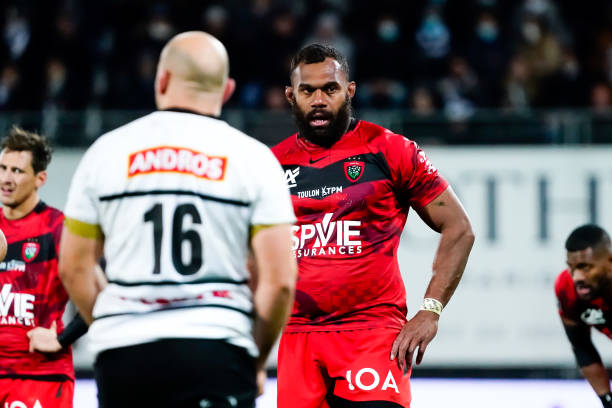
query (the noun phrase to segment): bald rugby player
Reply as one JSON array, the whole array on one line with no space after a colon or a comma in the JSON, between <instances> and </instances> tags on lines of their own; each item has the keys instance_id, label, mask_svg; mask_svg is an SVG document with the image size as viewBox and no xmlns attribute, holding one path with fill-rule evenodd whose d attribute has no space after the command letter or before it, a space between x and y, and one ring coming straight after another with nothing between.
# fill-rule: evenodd
<instances>
[{"instance_id":1,"label":"bald rugby player","mask_svg":"<svg viewBox=\"0 0 612 408\"><path fill-rule=\"evenodd\" d=\"M96 356L95 371L100 407L252 407L265 378L264 363L287 318L294 295L296 264L291 252L291 226L295 218L281 167L267 147L217 118L234 89L234 81L228 77L229 67L226 49L217 39L204 32L186 32L173 37L161 52L155 83L155 100L159 110L100 137L87 151L73 178L66 207L66 222L60 250L60 274L69 294L90 327L90 339ZM101 292L95 287L90 268L103 252L107 261L106 270L108 284ZM257 272L257 285L246 266L251 253Z\"/></svg>"}]
</instances>

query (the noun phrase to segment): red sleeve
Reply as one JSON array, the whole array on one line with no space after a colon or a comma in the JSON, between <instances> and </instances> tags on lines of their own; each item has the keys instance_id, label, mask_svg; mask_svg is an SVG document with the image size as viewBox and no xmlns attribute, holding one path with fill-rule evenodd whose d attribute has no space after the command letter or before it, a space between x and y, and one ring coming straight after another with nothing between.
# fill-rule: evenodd
<instances>
[{"instance_id":1,"label":"red sleeve","mask_svg":"<svg viewBox=\"0 0 612 408\"><path fill-rule=\"evenodd\" d=\"M438 171L427 157L424 151L414 142L400 135L389 134L387 138L387 156L389 160L390 169L394 185L398 192L410 202L411 206L421 208L425 206L446 190L449 184L439 173Z\"/></svg>"},{"instance_id":2,"label":"red sleeve","mask_svg":"<svg viewBox=\"0 0 612 408\"><path fill-rule=\"evenodd\" d=\"M567 269L559 274L555 282L555 292L558 302L558 311L560 316L575 320L576 320L576 309L577 295L573 284L573 280L568 270Z\"/></svg>"}]
</instances>

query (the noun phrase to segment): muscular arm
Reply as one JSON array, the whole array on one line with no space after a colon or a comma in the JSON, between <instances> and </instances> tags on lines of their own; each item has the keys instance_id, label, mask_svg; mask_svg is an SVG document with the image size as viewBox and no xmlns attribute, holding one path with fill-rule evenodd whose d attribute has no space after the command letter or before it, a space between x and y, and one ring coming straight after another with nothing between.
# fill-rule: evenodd
<instances>
[{"instance_id":1,"label":"muscular arm","mask_svg":"<svg viewBox=\"0 0 612 408\"><path fill-rule=\"evenodd\" d=\"M68 228L64 228L60 245L59 264L59 275L71 299L79 311L86 323L91 324L93 320L92 313L96 298L98 294L102 289L103 283L96 268L103 251L103 240L100 238L87 238L71 232Z\"/></svg>"},{"instance_id":2,"label":"muscular arm","mask_svg":"<svg viewBox=\"0 0 612 408\"><path fill-rule=\"evenodd\" d=\"M590 327L562 316L563 325L567 336L571 344L578 365L582 374L587 380L597 395L601 396L610 393L610 381L608 373L604 366L598 353L592 342L590 332Z\"/></svg>"},{"instance_id":3,"label":"muscular arm","mask_svg":"<svg viewBox=\"0 0 612 408\"><path fill-rule=\"evenodd\" d=\"M474 242L474 237L469 219L460 202L450 187L423 209L417 209L419 216L434 230L441 233L440 239L433 263L433 274L424 297L438 299L444 306L448 303L460 280L467 262L468 256Z\"/></svg>"},{"instance_id":4,"label":"muscular arm","mask_svg":"<svg viewBox=\"0 0 612 408\"><path fill-rule=\"evenodd\" d=\"M297 264L291 252L291 230L289 225L276 225L259 230L250 241L254 258L252 270L257 274L257 282L254 295L254 301L256 313L254 331L254 337L260 353L258 360L258 369L263 369L269 353L288 318L293 303L297 271Z\"/></svg>"},{"instance_id":5,"label":"muscular arm","mask_svg":"<svg viewBox=\"0 0 612 408\"><path fill-rule=\"evenodd\" d=\"M439 244L435 256L433 266L433 275L426 290L425 297L437 299L444 305L448 303L458 284L463 272L474 241L474 237L469 219L461 204L450 187L422 209L416 209L421 218L434 230L441 233ZM412 364L414 350L419 349L415 363L420 364L426 348L437 332L438 315L428 311L419 311L404 327L392 346L391 359L398 358L398 363L401 369L405 369Z\"/></svg>"}]
</instances>

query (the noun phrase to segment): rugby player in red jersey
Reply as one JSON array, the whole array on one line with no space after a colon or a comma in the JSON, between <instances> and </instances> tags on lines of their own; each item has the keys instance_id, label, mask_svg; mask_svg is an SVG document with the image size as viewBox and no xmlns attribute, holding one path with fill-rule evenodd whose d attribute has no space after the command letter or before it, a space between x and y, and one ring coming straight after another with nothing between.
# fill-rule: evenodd
<instances>
[{"instance_id":1,"label":"rugby player in red jersey","mask_svg":"<svg viewBox=\"0 0 612 408\"><path fill-rule=\"evenodd\" d=\"M612 339L612 253L610 237L605 230L596 225L588 224L576 228L568 237L565 244L568 268L559 274L555 283L555 292L558 300L559 312L565 331L570 342L578 365L582 374L587 380L601 400L604 407L612 408L612 398L609 375L591 339L591 326Z\"/></svg>"},{"instance_id":2,"label":"rugby player in red jersey","mask_svg":"<svg viewBox=\"0 0 612 408\"><path fill-rule=\"evenodd\" d=\"M312 407L408 407L411 401L409 379L414 354L419 365L428 344L437 332L439 314L452 295L463 273L474 239L469 219L453 191L415 142L369 122L351 117L351 100L355 93L356 84L350 80L346 59L333 48L314 43L301 49L293 59L290 74L291 85L286 88L286 96L291 105L298 132L272 149L284 168L298 222L294 228L293 246L299 269L296 297L291 317L280 342L278 369L278 404L279 408ZM420 311L407 321L406 291L397 260L397 250L401 234L411 206L428 226L441 234L433 266L433 273Z\"/></svg>"},{"instance_id":3,"label":"rugby player in red jersey","mask_svg":"<svg viewBox=\"0 0 612 408\"><path fill-rule=\"evenodd\" d=\"M68 298L58 275L57 266L59 244L64 216L60 211L45 204L38 196L38 189L45 183L47 176L46 168L51 158L51 150L45 138L33 133L14 127L0 143L0 200L3 206L0 212L0 229L4 232L8 245L7 255L0 264L0 406L36 408L72 407L74 384L74 373L70 344L88 330L80 316L76 318L63 330L62 317Z\"/></svg>"}]
</instances>

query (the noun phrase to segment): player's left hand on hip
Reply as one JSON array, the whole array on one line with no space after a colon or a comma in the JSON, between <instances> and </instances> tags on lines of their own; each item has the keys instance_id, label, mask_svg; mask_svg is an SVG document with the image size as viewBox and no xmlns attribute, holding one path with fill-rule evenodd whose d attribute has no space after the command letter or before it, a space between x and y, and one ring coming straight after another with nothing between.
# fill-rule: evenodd
<instances>
[{"instance_id":1,"label":"player's left hand on hip","mask_svg":"<svg viewBox=\"0 0 612 408\"><path fill-rule=\"evenodd\" d=\"M49 329L42 327L37 327L27 332L27 336L30 340L29 349L30 353L37 351L44 353L51 353L58 352L62 347L57 339L57 325L55 321L53 321Z\"/></svg>"},{"instance_id":2,"label":"player's left hand on hip","mask_svg":"<svg viewBox=\"0 0 612 408\"><path fill-rule=\"evenodd\" d=\"M390 356L391 361L396 359L399 368L405 373L412 364L415 351L419 350L416 355L416 365L420 364L426 349L428 345L437 333L439 316L429 311L419 311L416 315L405 324L393 343Z\"/></svg>"}]
</instances>

